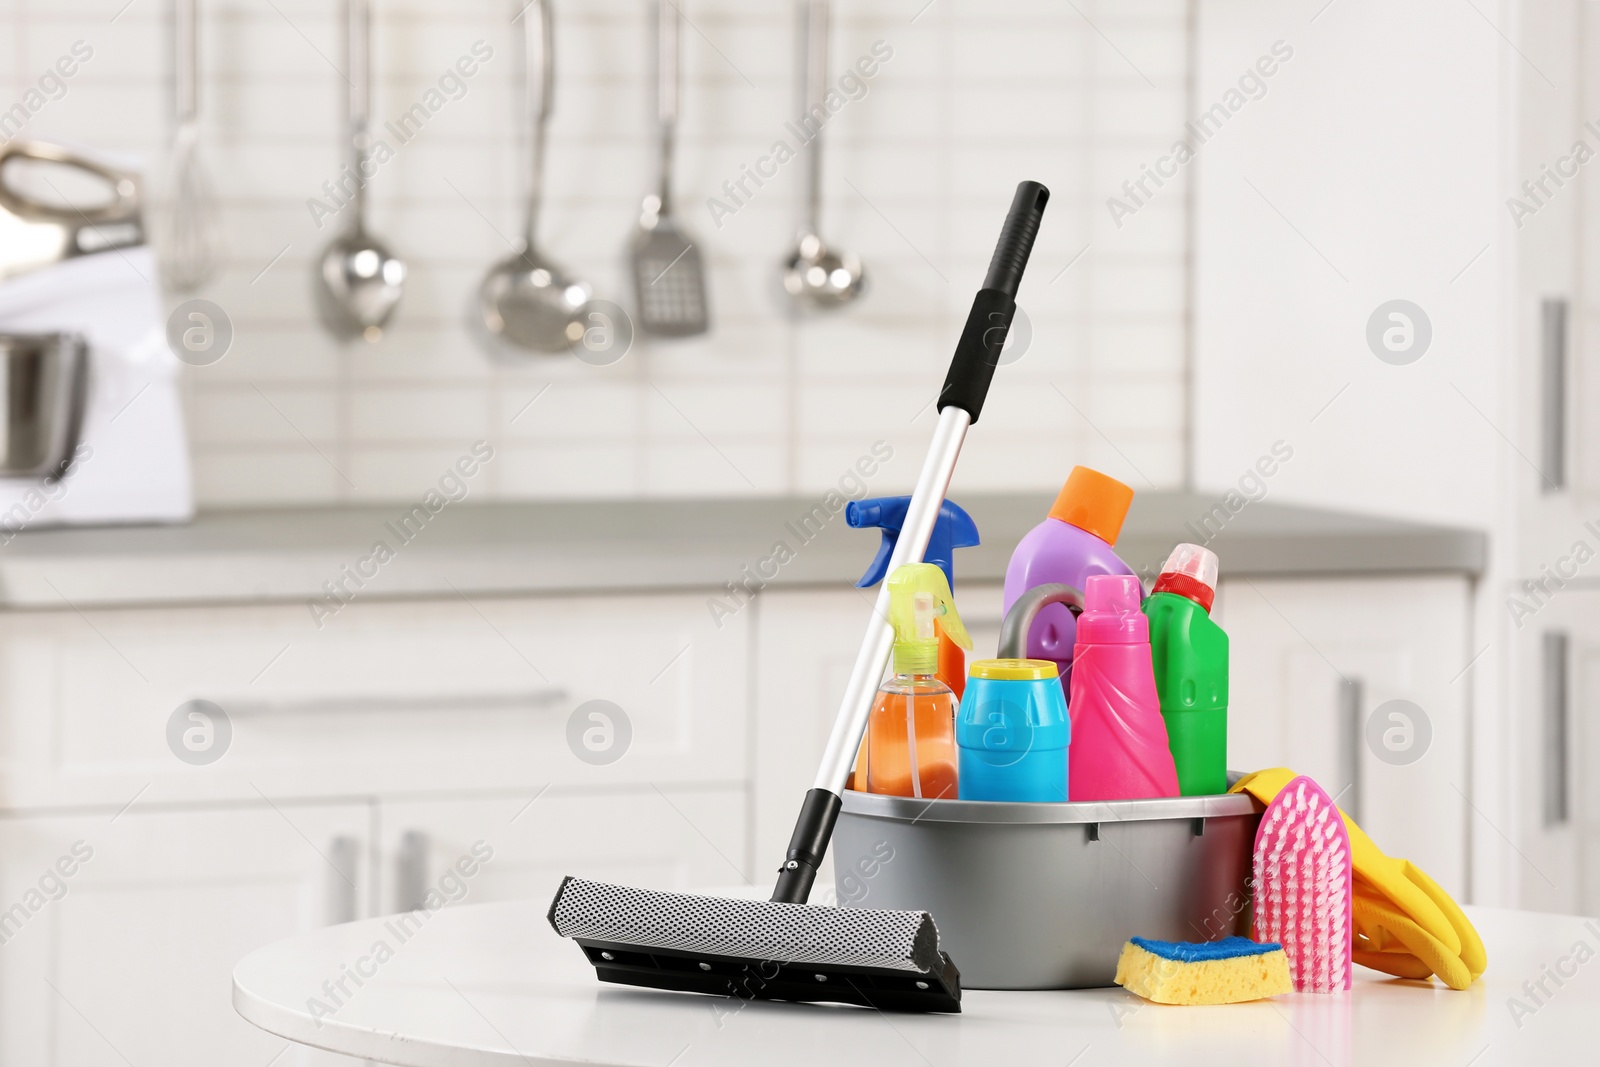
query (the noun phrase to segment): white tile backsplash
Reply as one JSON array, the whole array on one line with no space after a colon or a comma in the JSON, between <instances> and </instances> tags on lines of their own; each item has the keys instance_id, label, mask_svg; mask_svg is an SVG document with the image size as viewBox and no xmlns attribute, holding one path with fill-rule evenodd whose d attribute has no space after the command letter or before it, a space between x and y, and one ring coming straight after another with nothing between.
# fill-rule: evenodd
<instances>
[{"instance_id":1,"label":"white tile backsplash","mask_svg":"<svg viewBox=\"0 0 1600 1067\"><path fill-rule=\"evenodd\" d=\"M225 265L207 292L235 321L234 349L218 364L185 372L199 499L213 507L415 498L476 437L494 440L500 452L472 492L480 498L781 493L822 491L880 437L897 450L871 488L899 492L911 484L933 420L930 406L1017 180L1038 178L1053 194L1021 299L1034 331L1030 349L1001 372L957 478L957 488L1054 488L1074 462L1097 465L1139 487L1175 485L1182 475L1187 217L1183 175L1117 228L1105 200L1181 134L1186 74L1186 0L837 1L833 61L836 74L884 40L895 51L826 131L824 235L864 258L871 286L860 305L834 317L794 318L777 282L797 224L803 160L791 161L718 226L706 201L768 150L794 112L795 13L789 0L683 0L684 111L676 167L677 211L702 242L711 280L713 334L676 343L641 338L616 366L488 353L475 323L475 288L489 264L513 251L521 230L523 166L511 0L374 0L378 123L398 117L481 39L494 54L372 180L370 225L412 268L398 319L378 344L337 342L316 324L312 270L343 216L315 224L306 203L340 168L337 0L201 0L205 161L222 201ZM603 297L631 305L624 249L654 172L648 0L556 0L558 76L540 244ZM35 115L24 134L163 159L170 131L169 4L154 1L63 0L0 0L0 106L10 106L75 39L95 48L66 93Z\"/></svg>"}]
</instances>

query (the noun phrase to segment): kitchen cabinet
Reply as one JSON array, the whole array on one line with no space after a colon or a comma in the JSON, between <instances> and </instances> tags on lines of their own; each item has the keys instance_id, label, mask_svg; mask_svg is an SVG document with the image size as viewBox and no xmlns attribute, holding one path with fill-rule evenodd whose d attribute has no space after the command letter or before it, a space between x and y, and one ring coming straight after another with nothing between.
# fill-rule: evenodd
<instances>
[{"instance_id":1,"label":"kitchen cabinet","mask_svg":"<svg viewBox=\"0 0 1600 1067\"><path fill-rule=\"evenodd\" d=\"M363 803L305 804L283 801L212 810L105 809L82 814L0 816L0 962L0 1062L48 1067L125 1067L130 1063L183 1067L219 1064L353 1065L357 1061L285 1044L242 1021L230 1006L230 974L237 960L255 947L317 927L373 914L372 805Z\"/></svg>"},{"instance_id":2,"label":"kitchen cabinet","mask_svg":"<svg viewBox=\"0 0 1600 1067\"><path fill-rule=\"evenodd\" d=\"M753 792L755 857L761 877L771 880L784 856L802 798L812 784L877 594L877 588L860 590L845 583L833 590L770 590L757 601L756 729ZM957 574L958 606L975 648L968 658L993 658L997 647L1001 619L1002 587L995 583L963 583ZM820 890L832 891L831 860L816 882Z\"/></svg>"},{"instance_id":3,"label":"kitchen cabinet","mask_svg":"<svg viewBox=\"0 0 1600 1067\"><path fill-rule=\"evenodd\" d=\"M1600 913L1600 788L1592 769L1600 766L1600 589L1591 586L1561 590L1513 629L1516 669L1511 707L1513 733L1526 740L1519 747L1517 769L1520 850L1513 860L1515 881L1526 907L1571 914Z\"/></svg>"},{"instance_id":4,"label":"kitchen cabinet","mask_svg":"<svg viewBox=\"0 0 1600 1067\"><path fill-rule=\"evenodd\" d=\"M711 622L702 597L676 594L352 602L318 629L304 605L138 607L0 614L0 840L9 903L79 836L97 850L66 896L36 917L0 953L0 1062L82 1064L122 1061L95 1028L135 1064L267 1063L278 1050L236 1016L228 999L230 967L250 949L311 926L396 910L445 878L444 895L547 899L559 874L571 872L665 886L742 882L749 863L747 739L750 617ZM169 725L176 710L199 698L222 710L204 725L222 752L212 763L180 759ZM460 885L444 873L482 839L497 855ZM64 817L58 810L88 806L106 814ZM129 982L141 972L161 975L156 983Z\"/></svg>"},{"instance_id":5,"label":"kitchen cabinet","mask_svg":"<svg viewBox=\"0 0 1600 1067\"><path fill-rule=\"evenodd\" d=\"M1512 390L1514 419L1509 430L1527 459L1513 465L1507 514L1514 522L1512 563L1487 584L1498 644L1509 649L1498 765L1509 782L1509 814L1495 819L1508 847L1502 875L1523 906L1591 915L1600 909L1600 795L1594 784L1600 762L1600 571L1594 563L1600 483L1600 422L1594 415L1600 394L1600 357L1594 341L1600 299L1598 177L1585 168L1563 193L1541 205L1537 218L1518 228ZM1515 174L1532 176L1548 165L1564 169L1578 141L1591 146L1600 87L1593 56L1600 52L1600 24L1592 5L1563 1L1522 7L1516 37L1542 57L1541 69L1563 89L1555 90L1522 72Z\"/></svg>"},{"instance_id":6,"label":"kitchen cabinet","mask_svg":"<svg viewBox=\"0 0 1600 1067\"><path fill-rule=\"evenodd\" d=\"M1271 83L1271 103L1207 142L1193 164L1191 464L1194 484L1219 490L1236 484L1275 440L1294 447L1258 508L1285 500L1477 529L1487 533L1472 616L1476 663L1449 691L1470 686L1471 767L1457 784L1473 798L1470 899L1484 905L1517 906L1516 773L1524 738L1510 731L1509 643L1503 639L1504 597L1489 594L1551 562L1549 541L1567 549L1583 525L1562 507L1546 445L1560 436L1581 450L1567 472L1573 486L1600 487L1592 367L1568 362L1565 383L1549 375L1541 337L1542 304L1551 297L1575 297L1569 319L1576 355L1593 318L1593 299L1575 296L1600 278L1574 251L1595 239L1594 212L1583 207L1600 175L1569 160L1578 141L1593 149L1595 6L1571 0L1482 8L1498 32L1441 24L1426 5L1375 5L1337 26L1267 0L1195 4L1192 86L1203 111L1278 37L1296 53ZM1399 353L1376 333L1397 312L1432 341ZM1369 196L1375 151L1384 159L1384 196ZM1544 416L1553 407L1573 421L1566 427Z\"/></svg>"},{"instance_id":7,"label":"kitchen cabinet","mask_svg":"<svg viewBox=\"0 0 1600 1067\"><path fill-rule=\"evenodd\" d=\"M1521 253L1516 271L1512 433L1530 459L1513 467L1514 552L1511 565L1492 579L1490 605L1503 643L1514 650L1504 683L1503 773L1511 783L1505 863L1507 881L1526 906L1592 914L1600 908L1600 792L1592 785L1600 771L1600 682L1595 654L1600 647L1600 568L1592 561L1600 544L1600 418L1600 351L1595 344L1600 315L1600 178L1586 166L1559 196L1539 205L1539 216L1516 233ZM1600 99L1600 20L1592 5L1565 0L1521 8L1517 37L1548 58L1541 66L1561 89L1556 92L1522 73L1515 173L1533 176L1549 166L1565 171L1578 147L1592 148Z\"/></svg>"},{"instance_id":8,"label":"kitchen cabinet","mask_svg":"<svg viewBox=\"0 0 1600 1067\"><path fill-rule=\"evenodd\" d=\"M0 612L0 907L25 902L0 950L0 1061L48 1065L268 1063L282 1049L238 1019L228 999L230 967L251 948L318 925L427 905L496 900L546 901L566 873L664 888L769 883L831 726L875 593L843 584L770 587L734 613L712 619L705 591L355 600L318 629L303 605L223 603ZM1452 685L1467 645L1465 577L1225 581L1217 613L1234 638L1233 767L1287 763L1328 782L1355 764L1338 762L1351 719L1350 681L1358 682L1362 715L1394 697L1425 707L1433 730L1424 759L1402 768L1358 751L1361 816L1387 850L1414 859L1459 893L1464 833L1461 826L1465 696ZM222 708L230 734L221 757L210 763L182 759L169 731L175 710L198 698ZM962 612L980 658L994 655L1001 617L998 581L957 581ZM58 899L29 910L28 892L79 839L94 849ZM279 1063L335 1063L321 1052L293 1050ZM815 900L831 900L831 871L825 871Z\"/></svg>"},{"instance_id":9,"label":"kitchen cabinet","mask_svg":"<svg viewBox=\"0 0 1600 1067\"><path fill-rule=\"evenodd\" d=\"M1229 766L1239 771L1284 765L1315 778L1388 854L1412 860L1455 897L1466 897L1468 820L1469 693L1464 674L1475 650L1470 647L1471 594L1465 578L1420 576L1377 580L1314 581L1279 579L1224 580L1219 590L1214 615L1230 636Z\"/></svg>"},{"instance_id":10,"label":"kitchen cabinet","mask_svg":"<svg viewBox=\"0 0 1600 1067\"><path fill-rule=\"evenodd\" d=\"M502 796L382 802L378 857L381 911L396 912L433 902L528 900L543 908L552 898L562 877L572 875L652 888L673 889L748 883L751 872L744 788L702 788L663 784L608 791L555 789Z\"/></svg>"}]
</instances>

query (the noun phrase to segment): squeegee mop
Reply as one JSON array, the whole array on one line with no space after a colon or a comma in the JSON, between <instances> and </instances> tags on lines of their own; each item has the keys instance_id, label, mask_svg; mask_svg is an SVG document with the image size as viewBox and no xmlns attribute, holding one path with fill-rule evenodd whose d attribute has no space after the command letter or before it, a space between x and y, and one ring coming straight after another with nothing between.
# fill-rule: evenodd
<instances>
[{"instance_id":1,"label":"squeegee mop","mask_svg":"<svg viewBox=\"0 0 1600 1067\"><path fill-rule=\"evenodd\" d=\"M927 912L812 906L806 903L840 811L844 791L892 646L888 583L883 583L814 784L806 796L770 901L761 902L646 890L566 877L547 915L557 934L575 939L604 982L754 999L842 1002L893 1010L959 1012L961 995L958 968L940 948L934 918ZM1020 182L981 290L977 293L937 402L938 422L886 572L922 559L941 508L968 427L977 421L1016 308L1015 299L1049 194L1044 185Z\"/></svg>"}]
</instances>

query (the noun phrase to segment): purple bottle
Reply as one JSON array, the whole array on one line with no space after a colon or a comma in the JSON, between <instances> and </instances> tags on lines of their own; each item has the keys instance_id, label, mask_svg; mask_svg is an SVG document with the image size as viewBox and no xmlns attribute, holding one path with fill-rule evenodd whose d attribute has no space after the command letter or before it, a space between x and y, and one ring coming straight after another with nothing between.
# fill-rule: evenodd
<instances>
[{"instance_id":1,"label":"purple bottle","mask_svg":"<svg viewBox=\"0 0 1600 1067\"><path fill-rule=\"evenodd\" d=\"M1132 488L1095 470L1077 465L1072 469L1047 518L1020 540L1010 559L1005 579L1003 608L1007 612L1027 590L1043 584L1063 583L1084 591L1090 575L1135 573L1112 551L1134 494ZM1070 672L1076 637L1075 621L1068 607L1049 603L1039 613L1030 630L1025 653L1028 658L1052 660L1058 665L1062 687L1070 694Z\"/></svg>"}]
</instances>

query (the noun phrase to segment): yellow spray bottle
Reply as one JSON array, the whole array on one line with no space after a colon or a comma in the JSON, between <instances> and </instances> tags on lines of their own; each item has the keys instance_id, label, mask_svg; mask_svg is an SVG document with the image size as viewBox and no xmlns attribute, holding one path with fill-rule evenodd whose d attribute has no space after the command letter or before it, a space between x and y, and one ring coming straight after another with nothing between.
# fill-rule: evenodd
<instances>
[{"instance_id":1,"label":"yellow spray bottle","mask_svg":"<svg viewBox=\"0 0 1600 1067\"><path fill-rule=\"evenodd\" d=\"M963 648L972 649L971 641L960 618L943 571L935 564L918 563L900 566L889 576L890 607L889 620L895 632L892 675L880 688L868 719L867 792L932 799L957 799L958 752L955 739L955 717L958 701L951 689L937 678L940 631Z\"/></svg>"}]
</instances>

